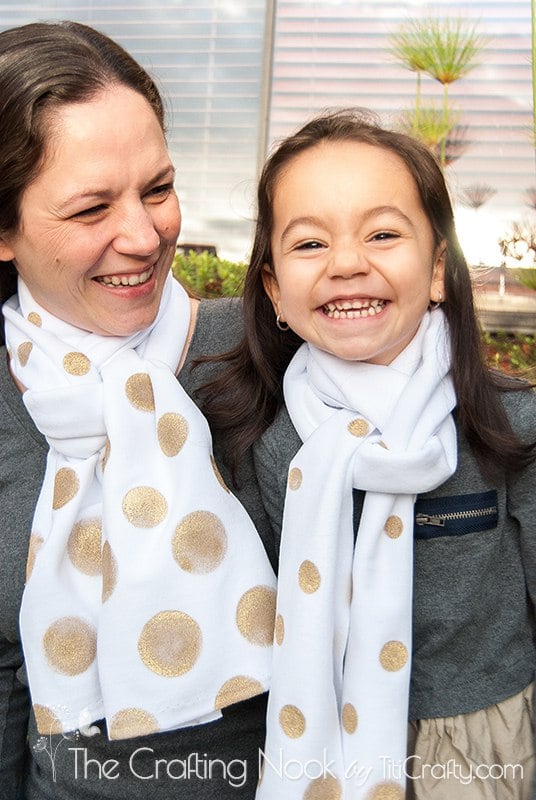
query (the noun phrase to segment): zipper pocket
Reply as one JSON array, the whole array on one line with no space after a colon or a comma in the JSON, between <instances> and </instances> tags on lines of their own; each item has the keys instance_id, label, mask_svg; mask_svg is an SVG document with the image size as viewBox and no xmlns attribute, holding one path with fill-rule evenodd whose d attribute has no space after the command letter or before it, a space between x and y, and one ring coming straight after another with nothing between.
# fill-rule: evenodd
<instances>
[{"instance_id":1,"label":"zipper pocket","mask_svg":"<svg viewBox=\"0 0 536 800\"><path fill-rule=\"evenodd\" d=\"M422 513L418 513L415 518L416 525L430 525L444 527L448 521L459 520L475 519L481 516L498 514L498 510L496 506L483 509L471 509L466 511L450 512L439 515L429 515Z\"/></svg>"},{"instance_id":2,"label":"zipper pocket","mask_svg":"<svg viewBox=\"0 0 536 800\"><path fill-rule=\"evenodd\" d=\"M438 498L422 499L418 498L415 506L414 533L417 539L424 539L454 535L462 535L491 529L497 527L499 514L498 509L498 498L495 489L487 492Z\"/></svg>"}]
</instances>

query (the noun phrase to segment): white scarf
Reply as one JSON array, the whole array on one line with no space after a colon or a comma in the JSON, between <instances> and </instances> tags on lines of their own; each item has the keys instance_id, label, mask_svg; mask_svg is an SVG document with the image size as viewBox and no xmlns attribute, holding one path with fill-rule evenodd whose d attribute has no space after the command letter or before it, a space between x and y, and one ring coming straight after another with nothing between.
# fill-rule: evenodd
<instances>
[{"instance_id":1,"label":"white scarf","mask_svg":"<svg viewBox=\"0 0 536 800\"><path fill-rule=\"evenodd\" d=\"M259 800L289 800L385 798L403 798L406 750L411 643L414 496L439 486L456 470L456 428L450 413L456 401L449 373L450 360L447 327L442 311L427 313L414 339L390 366L344 361L306 344L299 349L285 374L284 391L290 418L304 443L290 465L282 533L272 685L269 701L268 730ZM353 486L366 492L356 543L353 536Z\"/></svg>"},{"instance_id":2,"label":"white scarf","mask_svg":"<svg viewBox=\"0 0 536 800\"><path fill-rule=\"evenodd\" d=\"M174 374L184 348L190 320L190 303L185 291L170 275L166 282L158 316L150 328L129 337L106 337L83 331L52 316L36 303L21 280L18 294L5 303L6 335L13 373L27 389L22 398L32 418L49 443L46 472L34 516L20 622L27 671L39 732L68 732L105 716L110 738L125 738L208 721L220 717L222 707L261 693L268 688L275 602L275 580L262 544L247 513L222 482L211 453L211 436L205 419L181 387Z\"/></svg>"}]
</instances>

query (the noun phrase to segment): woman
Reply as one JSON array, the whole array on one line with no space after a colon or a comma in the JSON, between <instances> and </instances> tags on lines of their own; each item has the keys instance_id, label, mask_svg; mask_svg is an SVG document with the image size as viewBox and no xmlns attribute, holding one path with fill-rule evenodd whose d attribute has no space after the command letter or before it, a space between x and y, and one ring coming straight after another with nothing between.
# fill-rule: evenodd
<instances>
[{"instance_id":1,"label":"woman","mask_svg":"<svg viewBox=\"0 0 536 800\"><path fill-rule=\"evenodd\" d=\"M231 344L239 326L238 309L227 303L209 305L192 300L169 273L182 218L173 186L174 170L165 143L162 101L152 79L123 49L97 31L76 23L31 24L0 33L0 269L7 352L1 360L2 444L0 495L3 510L0 641L0 780L2 798L51 799L140 797L185 798L251 797L256 780L258 749L262 745L274 608L273 570L249 516L224 484L214 461L207 424L175 377L208 344L219 347ZM245 471L245 496L254 513L257 506L250 475Z\"/></svg>"},{"instance_id":2,"label":"woman","mask_svg":"<svg viewBox=\"0 0 536 800\"><path fill-rule=\"evenodd\" d=\"M274 664L263 775L257 797L264 799L397 800L405 796L428 800L532 799L535 747L532 710L535 672L536 547L534 517L536 399L530 385L485 368L468 270L456 236L452 208L442 172L430 152L412 138L382 128L371 115L344 112L319 116L282 142L268 159L259 182L257 229L244 293L245 338L227 360L227 371L206 390L208 419L227 435L229 452L237 455L253 441L262 493L280 546Z\"/></svg>"}]
</instances>

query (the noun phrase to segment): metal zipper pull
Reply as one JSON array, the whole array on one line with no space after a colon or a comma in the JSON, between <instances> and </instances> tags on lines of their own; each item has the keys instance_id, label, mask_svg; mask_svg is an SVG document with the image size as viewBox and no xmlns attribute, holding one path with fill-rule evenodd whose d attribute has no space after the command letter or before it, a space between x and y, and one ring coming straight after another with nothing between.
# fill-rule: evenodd
<instances>
[{"instance_id":1,"label":"metal zipper pull","mask_svg":"<svg viewBox=\"0 0 536 800\"><path fill-rule=\"evenodd\" d=\"M421 513L416 515L415 521L417 525L431 525L439 527L445 527L445 519L438 516L432 516Z\"/></svg>"}]
</instances>

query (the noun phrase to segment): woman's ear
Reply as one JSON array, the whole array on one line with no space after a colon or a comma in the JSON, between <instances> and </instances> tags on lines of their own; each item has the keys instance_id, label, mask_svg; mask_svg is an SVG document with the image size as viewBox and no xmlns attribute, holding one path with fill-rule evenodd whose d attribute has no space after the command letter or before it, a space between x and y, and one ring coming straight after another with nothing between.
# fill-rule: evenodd
<instances>
[{"instance_id":1,"label":"woman's ear","mask_svg":"<svg viewBox=\"0 0 536 800\"><path fill-rule=\"evenodd\" d=\"M0 261L11 261L14 259L15 255L13 250L8 243L3 235L0 234Z\"/></svg>"},{"instance_id":2,"label":"woman's ear","mask_svg":"<svg viewBox=\"0 0 536 800\"><path fill-rule=\"evenodd\" d=\"M262 280L264 289L271 301L276 315L281 314L280 303L280 292L277 280L272 268L267 264L263 265Z\"/></svg>"}]
</instances>

